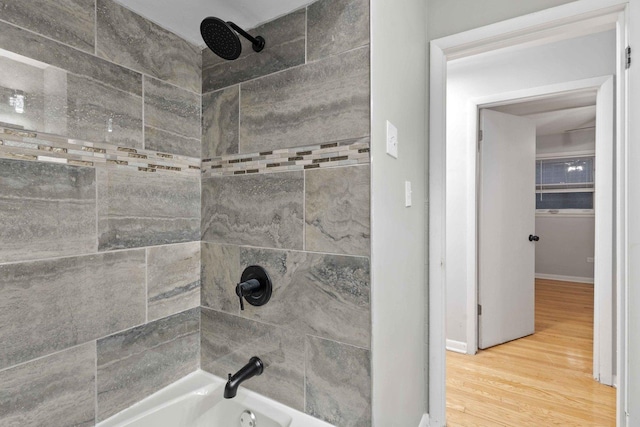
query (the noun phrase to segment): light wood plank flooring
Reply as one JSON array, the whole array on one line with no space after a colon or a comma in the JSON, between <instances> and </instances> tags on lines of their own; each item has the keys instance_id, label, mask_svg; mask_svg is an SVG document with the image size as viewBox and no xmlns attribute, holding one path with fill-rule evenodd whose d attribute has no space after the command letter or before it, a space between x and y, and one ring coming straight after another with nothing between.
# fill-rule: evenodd
<instances>
[{"instance_id":1,"label":"light wood plank flooring","mask_svg":"<svg viewBox=\"0 0 640 427\"><path fill-rule=\"evenodd\" d=\"M536 318L534 335L500 345L471 356L447 352L447 426L615 426L615 389L598 383L592 377L593 295L593 285L545 280L536 280Z\"/></svg>"}]
</instances>

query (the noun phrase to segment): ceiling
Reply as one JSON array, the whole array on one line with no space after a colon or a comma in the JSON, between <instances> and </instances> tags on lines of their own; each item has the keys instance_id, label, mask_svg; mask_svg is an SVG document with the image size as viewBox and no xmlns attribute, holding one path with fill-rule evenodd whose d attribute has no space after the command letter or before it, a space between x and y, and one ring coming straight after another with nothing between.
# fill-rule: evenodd
<instances>
[{"instance_id":1,"label":"ceiling","mask_svg":"<svg viewBox=\"0 0 640 427\"><path fill-rule=\"evenodd\" d=\"M115 0L119 3L198 46L204 46L199 30L200 23L206 17L215 16L227 21L232 21L244 29L249 29L300 8L312 2L312 0Z\"/></svg>"},{"instance_id":2,"label":"ceiling","mask_svg":"<svg viewBox=\"0 0 640 427\"><path fill-rule=\"evenodd\" d=\"M564 133L595 126L596 108L596 90L589 90L560 94L506 105L491 107L492 110L525 117L530 119L536 124L536 134L540 136Z\"/></svg>"}]
</instances>

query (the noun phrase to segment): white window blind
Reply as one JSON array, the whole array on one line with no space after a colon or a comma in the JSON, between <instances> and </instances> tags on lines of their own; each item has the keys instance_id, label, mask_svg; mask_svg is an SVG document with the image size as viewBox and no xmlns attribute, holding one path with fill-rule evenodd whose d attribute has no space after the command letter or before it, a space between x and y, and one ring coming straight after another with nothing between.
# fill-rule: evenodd
<instances>
[{"instance_id":1,"label":"white window blind","mask_svg":"<svg viewBox=\"0 0 640 427\"><path fill-rule=\"evenodd\" d=\"M594 179L595 173L593 156L582 156L576 157L540 159L536 161L536 210L593 210L594 192Z\"/></svg>"}]
</instances>

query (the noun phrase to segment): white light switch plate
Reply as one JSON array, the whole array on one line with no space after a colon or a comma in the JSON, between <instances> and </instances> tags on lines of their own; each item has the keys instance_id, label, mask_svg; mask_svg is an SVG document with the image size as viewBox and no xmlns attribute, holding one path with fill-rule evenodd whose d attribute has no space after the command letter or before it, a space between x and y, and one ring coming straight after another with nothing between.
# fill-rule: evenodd
<instances>
[{"instance_id":1,"label":"white light switch plate","mask_svg":"<svg viewBox=\"0 0 640 427\"><path fill-rule=\"evenodd\" d=\"M398 157L398 135L397 128L391 123L387 120L387 144L386 151L388 155L397 159Z\"/></svg>"},{"instance_id":2,"label":"white light switch plate","mask_svg":"<svg viewBox=\"0 0 640 427\"><path fill-rule=\"evenodd\" d=\"M411 182L409 181L405 181L405 207L409 207L412 206L412 197Z\"/></svg>"}]
</instances>

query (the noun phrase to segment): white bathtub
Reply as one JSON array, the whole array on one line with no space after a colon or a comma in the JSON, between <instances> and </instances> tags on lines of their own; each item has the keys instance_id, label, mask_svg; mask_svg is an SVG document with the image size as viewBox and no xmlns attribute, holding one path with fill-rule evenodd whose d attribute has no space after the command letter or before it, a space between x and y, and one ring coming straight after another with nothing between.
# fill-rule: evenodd
<instances>
[{"instance_id":1,"label":"white bathtub","mask_svg":"<svg viewBox=\"0 0 640 427\"><path fill-rule=\"evenodd\" d=\"M334 427L327 423L241 387L234 399L223 399L223 392L226 381L209 373L199 370L170 385L129 408L98 424L98 427L244 427ZM249 411L255 418L254 423L251 415L244 411ZM243 416L244 423L240 423Z\"/></svg>"}]
</instances>

